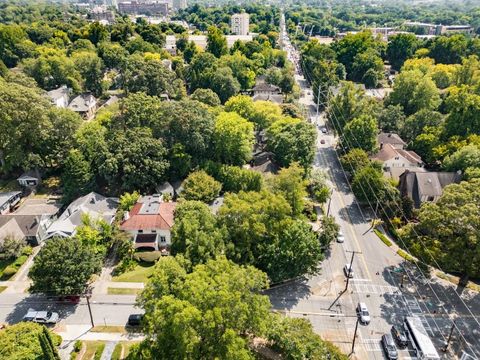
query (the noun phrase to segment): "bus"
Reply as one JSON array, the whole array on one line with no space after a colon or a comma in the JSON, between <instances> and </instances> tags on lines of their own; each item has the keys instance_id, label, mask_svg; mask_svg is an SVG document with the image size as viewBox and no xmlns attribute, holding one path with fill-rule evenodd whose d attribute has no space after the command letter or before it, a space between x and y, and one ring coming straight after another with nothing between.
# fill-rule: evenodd
<instances>
[{"instance_id":1,"label":"bus","mask_svg":"<svg viewBox=\"0 0 480 360\"><path fill-rule=\"evenodd\" d=\"M416 316L409 317L405 317L404 326L409 338L413 348L416 352L416 358L423 360L440 360L440 357L424 326L420 318Z\"/></svg>"}]
</instances>

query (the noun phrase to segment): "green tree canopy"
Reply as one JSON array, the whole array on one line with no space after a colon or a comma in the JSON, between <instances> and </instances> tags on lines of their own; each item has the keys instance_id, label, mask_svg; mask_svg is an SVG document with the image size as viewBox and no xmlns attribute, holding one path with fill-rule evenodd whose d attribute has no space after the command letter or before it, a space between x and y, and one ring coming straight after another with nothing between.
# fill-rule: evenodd
<instances>
[{"instance_id":1,"label":"green tree canopy","mask_svg":"<svg viewBox=\"0 0 480 360\"><path fill-rule=\"evenodd\" d=\"M223 55L226 55L228 52L227 45L227 41L225 37L222 33L217 27L212 26L208 28L207 41L207 51L211 53L216 57L219 58Z\"/></svg>"},{"instance_id":2,"label":"green tree canopy","mask_svg":"<svg viewBox=\"0 0 480 360\"><path fill-rule=\"evenodd\" d=\"M90 163L86 161L81 152L75 149L76 150L71 150L65 162L64 171L62 176L64 203L68 203L78 197L86 194L92 190L94 185L93 180L93 174L91 170Z\"/></svg>"},{"instance_id":3,"label":"green tree canopy","mask_svg":"<svg viewBox=\"0 0 480 360\"><path fill-rule=\"evenodd\" d=\"M364 150L357 148L353 148L347 153L341 156L340 160L341 164L345 171L346 171L353 175L359 170L370 165L371 161L368 157L368 155Z\"/></svg>"},{"instance_id":4,"label":"green tree canopy","mask_svg":"<svg viewBox=\"0 0 480 360\"><path fill-rule=\"evenodd\" d=\"M216 93L213 90L209 89L203 89L199 88L195 90L191 96L191 100L196 100L210 106L218 106L221 104L220 99Z\"/></svg>"},{"instance_id":5,"label":"green tree canopy","mask_svg":"<svg viewBox=\"0 0 480 360\"><path fill-rule=\"evenodd\" d=\"M417 39L414 34L406 33L401 33L390 37L388 42L386 56L387 54L387 59L394 69L399 70L407 59L412 57L419 45L419 41Z\"/></svg>"},{"instance_id":6,"label":"green tree canopy","mask_svg":"<svg viewBox=\"0 0 480 360\"><path fill-rule=\"evenodd\" d=\"M203 170L199 170L191 173L184 182L183 186L184 189L181 195L185 200L192 200L204 202L209 203L213 202L220 192L221 188L221 184Z\"/></svg>"},{"instance_id":7,"label":"green tree canopy","mask_svg":"<svg viewBox=\"0 0 480 360\"><path fill-rule=\"evenodd\" d=\"M292 210L292 214L295 216L299 216L302 212L305 205L304 200L307 195L306 187L307 183L304 177L304 170L300 167L298 163L293 163L287 168L281 169L277 175L271 179L271 187L274 192L282 195L288 202Z\"/></svg>"},{"instance_id":8,"label":"green tree canopy","mask_svg":"<svg viewBox=\"0 0 480 360\"><path fill-rule=\"evenodd\" d=\"M375 117L368 115L361 115L347 123L344 128L341 138L341 144L343 148L349 150L355 148L359 148L369 153L375 152L378 148L377 137L379 131Z\"/></svg>"}]
</instances>

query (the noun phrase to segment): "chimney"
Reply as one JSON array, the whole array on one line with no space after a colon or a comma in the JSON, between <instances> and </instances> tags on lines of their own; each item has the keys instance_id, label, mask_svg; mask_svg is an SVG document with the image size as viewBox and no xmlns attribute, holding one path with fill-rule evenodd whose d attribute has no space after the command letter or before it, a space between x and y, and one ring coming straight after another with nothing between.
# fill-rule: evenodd
<instances>
[{"instance_id":1,"label":"chimney","mask_svg":"<svg viewBox=\"0 0 480 360\"><path fill-rule=\"evenodd\" d=\"M380 150L383 149L383 145L385 145L382 143L384 142L380 143Z\"/></svg>"}]
</instances>

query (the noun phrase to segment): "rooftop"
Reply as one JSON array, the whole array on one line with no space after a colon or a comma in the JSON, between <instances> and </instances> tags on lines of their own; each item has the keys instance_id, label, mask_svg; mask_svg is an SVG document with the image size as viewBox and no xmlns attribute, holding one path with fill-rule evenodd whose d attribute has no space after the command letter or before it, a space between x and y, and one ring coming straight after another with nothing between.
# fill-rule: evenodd
<instances>
[{"instance_id":1,"label":"rooftop","mask_svg":"<svg viewBox=\"0 0 480 360\"><path fill-rule=\"evenodd\" d=\"M27 198L15 213L17 215L54 215L58 213L62 205L55 199L51 199L45 198L37 199Z\"/></svg>"},{"instance_id":2,"label":"rooftop","mask_svg":"<svg viewBox=\"0 0 480 360\"><path fill-rule=\"evenodd\" d=\"M402 147L407 145L401 138L398 134L394 133L380 133L377 138L379 144L387 144L402 145Z\"/></svg>"},{"instance_id":3,"label":"rooftop","mask_svg":"<svg viewBox=\"0 0 480 360\"><path fill-rule=\"evenodd\" d=\"M155 195L144 196L140 198L129 213L128 218L121 224L120 228L123 230L139 230L148 229L152 230L155 229L168 230L173 226L174 218L174 213L176 206L176 202L162 202L159 194L153 194Z\"/></svg>"},{"instance_id":4,"label":"rooftop","mask_svg":"<svg viewBox=\"0 0 480 360\"><path fill-rule=\"evenodd\" d=\"M9 191L11 192L6 192L0 193L0 206L4 204L14 197L21 194L21 192L19 191Z\"/></svg>"},{"instance_id":5,"label":"rooftop","mask_svg":"<svg viewBox=\"0 0 480 360\"><path fill-rule=\"evenodd\" d=\"M93 95L89 94L81 94L76 97L72 100L68 106L69 109L78 112L85 112L89 111L92 107L94 107L96 103L96 99Z\"/></svg>"}]
</instances>

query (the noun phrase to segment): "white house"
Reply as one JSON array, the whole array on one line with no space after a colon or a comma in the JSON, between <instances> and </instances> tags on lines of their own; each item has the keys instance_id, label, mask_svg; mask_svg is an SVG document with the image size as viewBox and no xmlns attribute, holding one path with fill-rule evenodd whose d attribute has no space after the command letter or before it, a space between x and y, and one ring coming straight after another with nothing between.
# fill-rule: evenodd
<instances>
[{"instance_id":1,"label":"white house","mask_svg":"<svg viewBox=\"0 0 480 360\"><path fill-rule=\"evenodd\" d=\"M103 219L105 221L109 224L113 223L118 205L118 198L108 198L94 192L90 193L77 199L70 204L65 211L61 214L59 218L50 225L47 230L47 238L58 237L69 237L75 235L77 227L83 224L82 220L85 215L87 215L93 220Z\"/></svg>"},{"instance_id":2,"label":"white house","mask_svg":"<svg viewBox=\"0 0 480 360\"><path fill-rule=\"evenodd\" d=\"M393 144L380 144L380 151L372 157L372 160L377 160L382 162L385 176L398 180L401 174L406 170L421 172L424 171L424 164L420 156L415 153L415 152L397 148Z\"/></svg>"},{"instance_id":3,"label":"white house","mask_svg":"<svg viewBox=\"0 0 480 360\"><path fill-rule=\"evenodd\" d=\"M120 227L121 230L126 231L132 235L135 248L148 248L168 252L171 242L171 230L174 220L174 213L176 206L176 202L162 202L160 193L148 196L144 196L139 199L130 212L125 214L125 218Z\"/></svg>"},{"instance_id":4,"label":"white house","mask_svg":"<svg viewBox=\"0 0 480 360\"><path fill-rule=\"evenodd\" d=\"M20 185L26 187L34 187L38 186L41 182L41 178L38 173L33 170L31 170L22 174L17 180L19 184Z\"/></svg>"},{"instance_id":5,"label":"white house","mask_svg":"<svg viewBox=\"0 0 480 360\"><path fill-rule=\"evenodd\" d=\"M89 120L93 117L97 109L97 100L93 95L89 94L81 94L74 98L68 106L69 109L76 112L81 115L84 119Z\"/></svg>"},{"instance_id":6,"label":"white house","mask_svg":"<svg viewBox=\"0 0 480 360\"><path fill-rule=\"evenodd\" d=\"M50 98L52 102L56 107L63 108L67 108L69 103L71 90L65 85L63 85L60 87L47 92L47 94Z\"/></svg>"}]
</instances>

